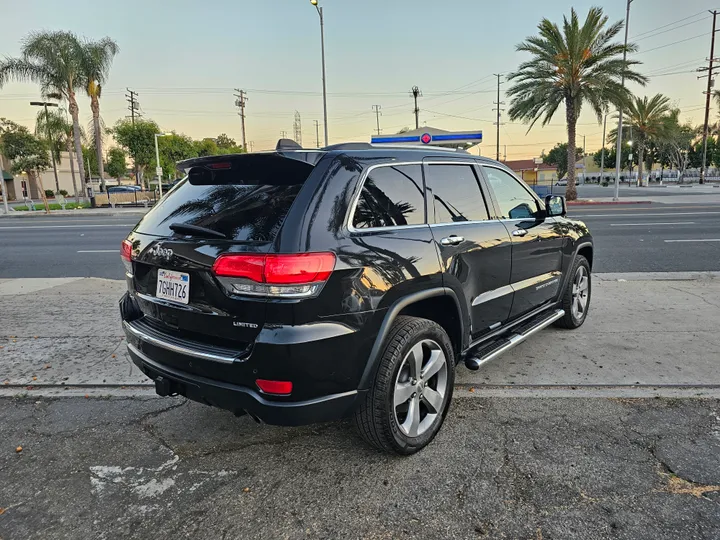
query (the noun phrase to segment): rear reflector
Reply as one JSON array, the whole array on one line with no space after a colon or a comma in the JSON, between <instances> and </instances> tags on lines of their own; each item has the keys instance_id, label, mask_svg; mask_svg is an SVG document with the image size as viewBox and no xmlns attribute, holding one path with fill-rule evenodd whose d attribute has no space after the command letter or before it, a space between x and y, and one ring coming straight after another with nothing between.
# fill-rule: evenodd
<instances>
[{"instance_id":1,"label":"rear reflector","mask_svg":"<svg viewBox=\"0 0 720 540\"><path fill-rule=\"evenodd\" d=\"M292 391L292 382L288 381L277 381L257 379L256 383L259 389L264 393L278 395L290 395Z\"/></svg>"},{"instance_id":2,"label":"rear reflector","mask_svg":"<svg viewBox=\"0 0 720 540\"><path fill-rule=\"evenodd\" d=\"M129 263L131 261L132 253L132 243L127 239L122 241L121 246L121 258Z\"/></svg>"},{"instance_id":3,"label":"rear reflector","mask_svg":"<svg viewBox=\"0 0 720 540\"><path fill-rule=\"evenodd\" d=\"M334 270L336 259L334 253L274 254L265 255L249 254L231 254L221 255L215 262L213 266L213 272L220 277L245 278L255 282L278 285L291 285L317 283L326 281Z\"/></svg>"}]
</instances>

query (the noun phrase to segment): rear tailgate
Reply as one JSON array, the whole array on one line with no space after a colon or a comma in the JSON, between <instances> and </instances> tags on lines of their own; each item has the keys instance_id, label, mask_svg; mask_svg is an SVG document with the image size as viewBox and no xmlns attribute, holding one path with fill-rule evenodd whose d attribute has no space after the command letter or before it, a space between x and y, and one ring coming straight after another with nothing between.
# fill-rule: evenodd
<instances>
[{"instance_id":1,"label":"rear tailgate","mask_svg":"<svg viewBox=\"0 0 720 540\"><path fill-rule=\"evenodd\" d=\"M142 312L162 331L241 350L252 343L265 322L265 298L239 297L231 293L212 273L212 266L219 255L225 253L267 253L300 189L313 168L311 164L273 154L250 154L246 155L203 158L201 167L192 168L188 177L183 180L156 205L137 226L128 239L132 243L133 263L132 285ZM206 230L189 234L185 228L177 231L170 227L175 224L183 224ZM179 288L172 288L173 279L180 284Z\"/></svg>"}]
</instances>

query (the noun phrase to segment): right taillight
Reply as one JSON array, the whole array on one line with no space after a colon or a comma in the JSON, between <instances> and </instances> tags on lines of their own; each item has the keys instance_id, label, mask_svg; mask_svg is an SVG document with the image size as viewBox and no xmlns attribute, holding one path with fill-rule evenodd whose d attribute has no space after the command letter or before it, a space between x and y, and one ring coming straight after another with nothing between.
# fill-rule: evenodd
<instances>
[{"instance_id":1,"label":"right taillight","mask_svg":"<svg viewBox=\"0 0 720 540\"><path fill-rule=\"evenodd\" d=\"M230 291L236 294L289 298L304 298L316 295L334 270L336 259L335 254L328 252L316 253L286 254L226 254L219 257L213 265L213 272Z\"/></svg>"},{"instance_id":2,"label":"right taillight","mask_svg":"<svg viewBox=\"0 0 720 540\"><path fill-rule=\"evenodd\" d=\"M132 274L132 243L126 239L121 242L121 258L126 269L127 273Z\"/></svg>"}]
</instances>

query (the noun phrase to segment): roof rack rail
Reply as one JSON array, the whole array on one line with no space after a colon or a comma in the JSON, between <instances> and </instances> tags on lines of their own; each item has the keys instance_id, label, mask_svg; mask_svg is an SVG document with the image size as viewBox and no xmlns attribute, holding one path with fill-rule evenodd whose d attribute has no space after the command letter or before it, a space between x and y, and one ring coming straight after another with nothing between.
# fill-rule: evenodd
<instances>
[{"instance_id":1,"label":"roof rack rail","mask_svg":"<svg viewBox=\"0 0 720 540\"><path fill-rule=\"evenodd\" d=\"M327 151L338 150L357 150L372 149L375 147L369 143L359 142L351 142L345 143L336 144L325 147L321 149Z\"/></svg>"}]
</instances>

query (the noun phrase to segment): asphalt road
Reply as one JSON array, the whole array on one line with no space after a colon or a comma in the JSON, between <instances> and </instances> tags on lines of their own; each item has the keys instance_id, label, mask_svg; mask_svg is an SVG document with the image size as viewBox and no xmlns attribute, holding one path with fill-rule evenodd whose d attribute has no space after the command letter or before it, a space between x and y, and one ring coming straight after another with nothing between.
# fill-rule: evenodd
<instances>
[{"instance_id":1,"label":"asphalt road","mask_svg":"<svg viewBox=\"0 0 720 540\"><path fill-rule=\"evenodd\" d=\"M720 198L708 195L708 202L697 204L649 204L578 206L571 207L570 216L584 220L590 228L596 242L595 272L705 271L720 271ZM0 278L41 277L92 277L123 279L123 270L119 258L119 244L139 218L138 214L123 216L43 217L19 219L0 219Z\"/></svg>"},{"instance_id":2,"label":"asphalt road","mask_svg":"<svg viewBox=\"0 0 720 540\"><path fill-rule=\"evenodd\" d=\"M347 422L292 428L261 426L249 419L179 399L52 399L32 397L0 399L0 507L0 538L58 540L66 538L192 540L229 538L336 539L432 539L659 540L720 539L720 407L717 400L523 399L456 398L438 438L419 454L404 458L385 455L363 444Z\"/></svg>"}]
</instances>

